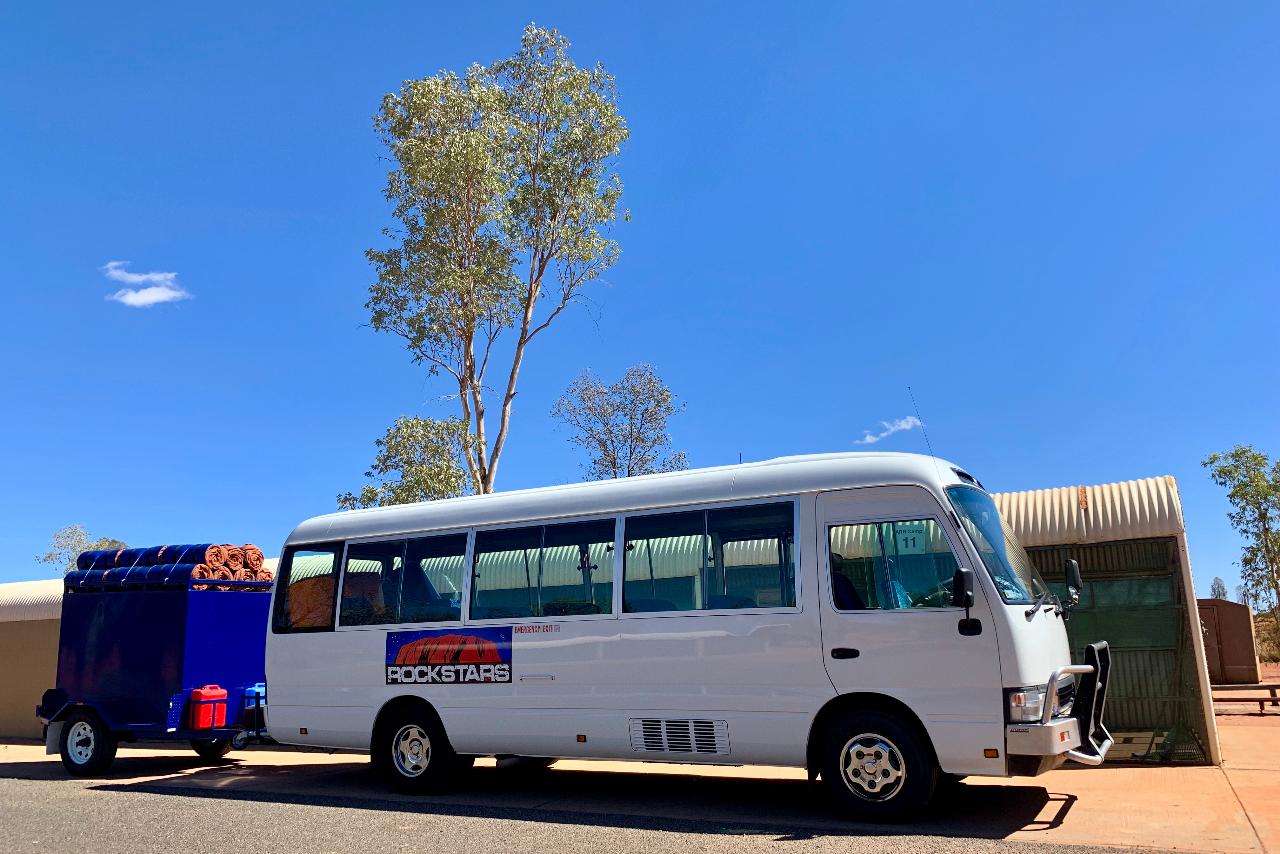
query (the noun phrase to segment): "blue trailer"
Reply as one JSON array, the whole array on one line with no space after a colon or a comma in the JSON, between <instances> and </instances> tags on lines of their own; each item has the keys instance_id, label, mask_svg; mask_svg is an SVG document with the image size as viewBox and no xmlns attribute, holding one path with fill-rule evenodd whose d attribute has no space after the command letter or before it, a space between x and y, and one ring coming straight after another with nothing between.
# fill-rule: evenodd
<instances>
[{"instance_id":1,"label":"blue trailer","mask_svg":"<svg viewBox=\"0 0 1280 854\"><path fill-rule=\"evenodd\" d=\"M46 747L48 753L59 752L66 770L80 776L100 773L111 766L118 743L148 740L188 741L200 756L213 761L254 739L264 740L265 667L264 650L271 586L269 581L216 581L192 578L193 565L170 565L70 571L64 585L56 687L45 692L35 714L46 722ZM192 690L213 684L227 690L224 725L193 729Z\"/></svg>"}]
</instances>

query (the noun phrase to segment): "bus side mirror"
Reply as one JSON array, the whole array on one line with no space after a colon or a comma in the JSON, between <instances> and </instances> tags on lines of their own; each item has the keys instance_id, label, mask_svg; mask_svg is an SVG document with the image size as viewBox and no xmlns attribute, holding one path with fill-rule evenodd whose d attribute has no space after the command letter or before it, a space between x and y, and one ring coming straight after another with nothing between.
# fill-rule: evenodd
<instances>
[{"instance_id":1,"label":"bus side mirror","mask_svg":"<svg viewBox=\"0 0 1280 854\"><path fill-rule=\"evenodd\" d=\"M965 568L958 568L953 575L951 603L953 607L964 607L966 616L958 622L958 632L963 636L975 636L982 633L982 626L980 620L970 618L970 610L975 603L974 584L974 575L972 570Z\"/></svg>"},{"instance_id":2,"label":"bus side mirror","mask_svg":"<svg viewBox=\"0 0 1280 854\"><path fill-rule=\"evenodd\" d=\"M1064 574L1066 581L1069 607L1073 607L1079 603L1081 591L1083 587L1083 581L1077 561L1073 559L1066 559L1064 563Z\"/></svg>"},{"instance_id":3,"label":"bus side mirror","mask_svg":"<svg viewBox=\"0 0 1280 854\"><path fill-rule=\"evenodd\" d=\"M973 607L975 601L974 594L974 578L972 570L965 568L959 568L954 572L951 603L952 607L962 607L967 610Z\"/></svg>"}]
</instances>

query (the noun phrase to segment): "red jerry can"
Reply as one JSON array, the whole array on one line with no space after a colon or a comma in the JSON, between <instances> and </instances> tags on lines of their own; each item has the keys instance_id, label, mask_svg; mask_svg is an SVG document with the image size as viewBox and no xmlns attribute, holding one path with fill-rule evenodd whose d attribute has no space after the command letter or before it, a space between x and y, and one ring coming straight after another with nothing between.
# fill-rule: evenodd
<instances>
[{"instance_id":1,"label":"red jerry can","mask_svg":"<svg viewBox=\"0 0 1280 854\"><path fill-rule=\"evenodd\" d=\"M207 685L191 690L190 723L191 729L197 730L225 727L227 691L216 685Z\"/></svg>"}]
</instances>

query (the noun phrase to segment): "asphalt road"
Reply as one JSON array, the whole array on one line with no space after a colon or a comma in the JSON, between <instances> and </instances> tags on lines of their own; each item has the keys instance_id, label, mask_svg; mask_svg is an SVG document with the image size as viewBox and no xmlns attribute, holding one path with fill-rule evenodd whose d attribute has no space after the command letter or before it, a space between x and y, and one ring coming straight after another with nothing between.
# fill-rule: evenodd
<instances>
[{"instance_id":1,"label":"asphalt road","mask_svg":"<svg viewBox=\"0 0 1280 854\"><path fill-rule=\"evenodd\" d=\"M202 768L190 753L145 753L123 750L109 776L91 781L67 778L58 763L30 751L0 763L0 852L99 852L250 851L349 852L356 851L477 852L521 850L527 852L627 851L662 852L819 852L893 848L894 852L1040 852L1044 854L1118 850L1029 843L1003 838L1045 807L1045 791L1034 786L1013 790L964 785L926 824L888 828L847 824L830 813L819 789L797 779L753 779L649 773L617 773L571 768L530 775L478 767L455 792L418 799L384 790L361 758L356 756L235 761Z\"/></svg>"}]
</instances>

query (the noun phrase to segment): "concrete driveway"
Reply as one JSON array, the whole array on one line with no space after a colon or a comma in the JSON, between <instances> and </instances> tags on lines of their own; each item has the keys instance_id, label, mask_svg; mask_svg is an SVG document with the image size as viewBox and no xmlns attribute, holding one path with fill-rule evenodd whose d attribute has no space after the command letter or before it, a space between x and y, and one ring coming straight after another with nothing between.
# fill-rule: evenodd
<instances>
[{"instance_id":1,"label":"concrete driveway","mask_svg":"<svg viewBox=\"0 0 1280 854\"><path fill-rule=\"evenodd\" d=\"M126 814L145 800L153 814L198 815L211 812L226 821L252 824L260 813L265 821L317 834L314 844L343 839L352 821L391 836L370 847L387 847L399 830L434 828L431 838L443 843L458 827L469 827L461 842L532 832L551 850L577 849L579 842L596 839L593 848L661 850L680 836L679 850L717 850L730 836L740 841L724 849L739 854L770 841L808 841L816 851L851 836L891 835L903 850L1009 850L1011 843L1133 847L1228 852L1280 852L1280 727L1223 726L1224 768L1111 767L1064 770L1033 779L968 781L925 822L894 828L852 825L832 815L819 787L808 785L802 771L768 768L697 768L679 765L564 761L540 775L510 772L483 761L456 792L421 799L388 792L371 773L366 756L255 749L233 754L227 764L201 767L191 751L122 749L111 773L101 780L70 780L39 745L0 745L0 849L27 850L29 840L80 828L89 840L109 840ZM155 850L180 842L166 826ZM55 826L68 809L74 813L65 829ZM335 810L357 816L339 819ZM258 824L260 834L277 833Z\"/></svg>"}]
</instances>

